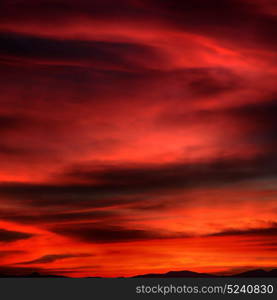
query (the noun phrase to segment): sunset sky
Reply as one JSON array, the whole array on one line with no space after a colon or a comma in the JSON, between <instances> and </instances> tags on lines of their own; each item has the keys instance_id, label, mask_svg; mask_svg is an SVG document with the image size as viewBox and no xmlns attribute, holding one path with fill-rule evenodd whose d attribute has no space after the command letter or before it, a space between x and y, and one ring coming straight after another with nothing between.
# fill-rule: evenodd
<instances>
[{"instance_id":1,"label":"sunset sky","mask_svg":"<svg viewBox=\"0 0 277 300\"><path fill-rule=\"evenodd\" d=\"M277 70L276 49L277 7L276 0L61 0L1 0L0 6L0 274L24 274L37 271L43 274L55 274L75 277L92 276L105 276L112 277L183 270L202 272L232 273L247 269L277 267Z\"/></svg>"}]
</instances>

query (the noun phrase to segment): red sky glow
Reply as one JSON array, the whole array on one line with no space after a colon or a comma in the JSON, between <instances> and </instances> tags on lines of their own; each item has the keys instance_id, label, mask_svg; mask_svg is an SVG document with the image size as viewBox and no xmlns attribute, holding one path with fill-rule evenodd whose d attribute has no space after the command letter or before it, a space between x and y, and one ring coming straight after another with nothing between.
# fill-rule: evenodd
<instances>
[{"instance_id":1,"label":"red sky glow","mask_svg":"<svg viewBox=\"0 0 277 300\"><path fill-rule=\"evenodd\" d=\"M113 1L109 0L2 0L0 6L0 273L20 275L35 271L45 274L55 274L75 277L92 276L105 276L112 277L183 270L230 273L244 269L277 267L277 126L276 1L264 0L190 0L186 1L130 0Z\"/></svg>"}]
</instances>

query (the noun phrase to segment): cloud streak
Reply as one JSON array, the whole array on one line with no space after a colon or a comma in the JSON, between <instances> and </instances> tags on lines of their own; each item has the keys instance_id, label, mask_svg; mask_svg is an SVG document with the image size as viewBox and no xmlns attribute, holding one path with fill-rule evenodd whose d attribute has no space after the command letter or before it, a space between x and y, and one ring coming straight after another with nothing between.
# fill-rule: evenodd
<instances>
[{"instance_id":1,"label":"cloud streak","mask_svg":"<svg viewBox=\"0 0 277 300\"><path fill-rule=\"evenodd\" d=\"M0 242L5 242L3 243L10 242L14 242L20 240L28 239L32 237L34 235L32 234L22 232L14 231L3 229L1 227L0 232Z\"/></svg>"},{"instance_id":2,"label":"cloud streak","mask_svg":"<svg viewBox=\"0 0 277 300\"><path fill-rule=\"evenodd\" d=\"M59 260L65 259L76 258L87 257L91 256L91 254L87 254L83 253L84 254L51 254L45 255L39 258L29 261L18 263L16 264L19 265L24 265L41 264L46 264L55 262Z\"/></svg>"}]
</instances>

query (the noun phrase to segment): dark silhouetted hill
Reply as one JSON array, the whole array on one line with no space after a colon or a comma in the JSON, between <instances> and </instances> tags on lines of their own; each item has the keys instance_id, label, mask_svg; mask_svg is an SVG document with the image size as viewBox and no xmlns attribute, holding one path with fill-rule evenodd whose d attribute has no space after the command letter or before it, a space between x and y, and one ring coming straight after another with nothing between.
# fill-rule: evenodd
<instances>
[{"instance_id":1,"label":"dark silhouetted hill","mask_svg":"<svg viewBox=\"0 0 277 300\"><path fill-rule=\"evenodd\" d=\"M189 271L183 270L185 271L171 271L166 273L160 274L157 273L138 275L131 278L222 278L226 277L239 278L268 278L273 277L277 278L277 269L268 270L258 269L254 269L256 270L251 270L236 274L228 275L219 275L204 273L200 273ZM33 272L33 273L22 275L0 274L0 278L71 278L66 276L49 274L42 274L37 272ZM105 278L103 277L85 277L88 278ZM120 278L125 278L123 277L117 277Z\"/></svg>"},{"instance_id":2,"label":"dark silhouetted hill","mask_svg":"<svg viewBox=\"0 0 277 300\"><path fill-rule=\"evenodd\" d=\"M273 269L268 271L261 269L257 269L255 270L251 270L236 274L228 275L227 276L221 275L217 275L205 273L200 273L188 271L173 271L162 274L147 274L134 276L134 278L208 278L225 277L248 278L255 277L253 278L264 277L262 278L269 277L276 277L277 279L277 269Z\"/></svg>"},{"instance_id":3,"label":"dark silhouetted hill","mask_svg":"<svg viewBox=\"0 0 277 300\"><path fill-rule=\"evenodd\" d=\"M68 277L60 275L43 274L41 274L37 272L33 272L33 273L21 275L2 274L0 274L0 278L68 278Z\"/></svg>"},{"instance_id":4,"label":"dark silhouetted hill","mask_svg":"<svg viewBox=\"0 0 277 300\"><path fill-rule=\"evenodd\" d=\"M215 275L204 273L200 273L188 271L172 271L162 274L147 274L134 276L134 278L187 278L207 278L218 277Z\"/></svg>"},{"instance_id":5,"label":"dark silhouetted hill","mask_svg":"<svg viewBox=\"0 0 277 300\"><path fill-rule=\"evenodd\" d=\"M229 277L248 277L246 278L253 277L277 277L277 269L273 269L268 271L261 269L255 269L257 270L252 270L237 274L235 274Z\"/></svg>"}]
</instances>

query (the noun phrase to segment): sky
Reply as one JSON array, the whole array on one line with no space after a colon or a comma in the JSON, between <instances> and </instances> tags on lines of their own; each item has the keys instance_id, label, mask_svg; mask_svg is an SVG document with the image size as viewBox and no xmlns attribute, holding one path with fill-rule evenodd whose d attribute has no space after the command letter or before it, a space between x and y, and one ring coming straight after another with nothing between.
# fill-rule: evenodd
<instances>
[{"instance_id":1,"label":"sky","mask_svg":"<svg viewBox=\"0 0 277 300\"><path fill-rule=\"evenodd\" d=\"M189 0L185 1L131 0L1 0L0 6L0 274L24 274L36 271L41 273L76 277L91 276L112 277L183 270L226 274L253 268L277 268L277 123L276 50L277 6L275 0Z\"/></svg>"}]
</instances>

